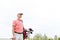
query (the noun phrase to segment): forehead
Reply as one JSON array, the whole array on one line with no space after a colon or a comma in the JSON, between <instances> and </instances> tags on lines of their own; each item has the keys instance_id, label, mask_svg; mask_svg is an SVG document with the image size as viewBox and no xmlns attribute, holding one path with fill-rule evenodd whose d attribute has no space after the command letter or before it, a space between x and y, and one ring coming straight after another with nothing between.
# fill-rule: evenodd
<instances>
[{"instance_id":1,"label":"forehead","mask_svg":"<svg viewBox=\"0 0 60 40\"><path fill-rule=\"evenodd\" d=\"M23 16L21 15L16 15L19 16Z\"/></svg>"},{"instance_id":2,"label":"forehead","mask_svg":"<svg viewBox=\"0 0 60 40\"><path fill-rule=\"evenodd\" d=\"M23 15L23 13L19 13L16 15Z\"/></svg>"},{"instance_id":3,"label":"forehead","mask_svg":"<svg viewBox=\"0 0 60 40\"><path fill-rule=\"evenodd\" d=\"M23 16L21 15L17 14L19 15L16 16Z\"/></svg>"}]
</instances>

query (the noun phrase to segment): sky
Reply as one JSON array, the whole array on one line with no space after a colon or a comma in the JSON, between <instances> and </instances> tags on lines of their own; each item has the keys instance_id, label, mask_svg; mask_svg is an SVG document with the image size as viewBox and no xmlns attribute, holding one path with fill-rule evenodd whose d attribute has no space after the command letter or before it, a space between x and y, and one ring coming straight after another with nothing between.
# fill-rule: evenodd
<instances>
[{"instance_id":1,"label":"sky","mask_svg":"<svg viewBox=\"0 0 60 40\"><path fill-rule=\"evenodd\" d=\"M28 29L28 28L32 28L34 31L32 35L32 36L36 34L37 33L41 33L42 35L46 34L47 36L52 37L55 35L56 35L60 36L60 30L59 32L60 28L59 30L60 26L60 1L58 0L0 0L0 30L1 34L0 32L0 38L8 38L12 37L12 30L11 32L12 28L12 21L18 17L16 17L17 13L23 12L22 13L24 14L22 20L23 18L24 26L24 27Z\"/></svg>"}]
</instances>

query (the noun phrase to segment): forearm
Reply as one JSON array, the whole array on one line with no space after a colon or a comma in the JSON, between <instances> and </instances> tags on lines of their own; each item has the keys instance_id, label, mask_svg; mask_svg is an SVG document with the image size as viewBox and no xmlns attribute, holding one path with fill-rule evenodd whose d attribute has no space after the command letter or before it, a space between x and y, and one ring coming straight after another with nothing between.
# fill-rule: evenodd
<instances>
[{"instance_id":1,"label":"forearm","mask_svg":"<svg viewBox=\"0 0 60 40\"><path fill-rule=\"evenodd\" d=\"M14 36L14 30L12 28L12 33Z\"/></svg>"},{"instance_id":2,"label":"forearm","mask_svg":"<svg viewBox=\"0 0 60 40\"><path fill-rule=\"evenodd\" d=\"M12 33L14 38L14 25L12 28Z\"/></svg>"}]
</instances>

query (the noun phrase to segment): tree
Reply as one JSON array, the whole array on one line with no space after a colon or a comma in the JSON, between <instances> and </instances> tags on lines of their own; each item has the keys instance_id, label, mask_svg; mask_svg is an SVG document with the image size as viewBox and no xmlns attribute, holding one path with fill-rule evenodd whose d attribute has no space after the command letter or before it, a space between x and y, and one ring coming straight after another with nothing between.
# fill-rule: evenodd
<instances>
[{"instance_id":1,"label":"tree","mask_svg":"<svg viewBox=\"0 0 60 40\"><path fill-rule=\"evenodd\" d=\"M60 38L57 39L60 40Z\"/></svg>"},{"instance_id":2,"label":"tree","mask_svg":"<svg viewBox=\"0 0 60 40\"><path fill-rule=\"evenodd\" d=\"M44 33L43 40L48 40L47 35L46 37L46 33L45 35Z\"/></svg>"},{"instance_id":3,"label":"tree","mask_svg":"<svg viewBox=\"0 0 60 40\"><path fill-rule=\"evenodd\" d=\"M33 38L33 40L42 40L42 35L40 34L36 34Z\"/></svg>"},{"instance_id":4,"label":"tree","mask_svg":"<svg viewBox=\"0 0 60 40\"><path fill-rule=\"evenodd\" d=\"M55 35L54 40L58 40L57 35Z\"/></svg>"}]
</instances>

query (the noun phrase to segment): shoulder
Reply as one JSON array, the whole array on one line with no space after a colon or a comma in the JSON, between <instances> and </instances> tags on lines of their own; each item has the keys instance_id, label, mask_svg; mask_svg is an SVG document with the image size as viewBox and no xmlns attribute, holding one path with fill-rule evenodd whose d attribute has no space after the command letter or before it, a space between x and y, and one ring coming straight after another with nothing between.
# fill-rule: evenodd
<instances>
[{"instance_id":1,"label":"shoulder","mask_svg":"<svg viewBox=\"0 0 60 40\"><path fill-rule=\"evenodd\" d=\"M12 23L14 25L16 25L16 20L13 20Z\"/></svg>"},{"instance_id":2,"label":"shoulder","mask_svg":"<svg viewBox=\"0 0 60 40\"><path fill-rule=\"evenodd\" d=\"M19 20L22 22L23 22L23 20Z\"/></svg>"},{"instance_id":3,"label":"shoulder","mask_svg":"<svg viewBox=\"0 0 60 40\"><path fill-rule=\"evenodd\" d=\"M13 22L16 22L18 20L13 20Z\"/></svg>"}]
</instances>

